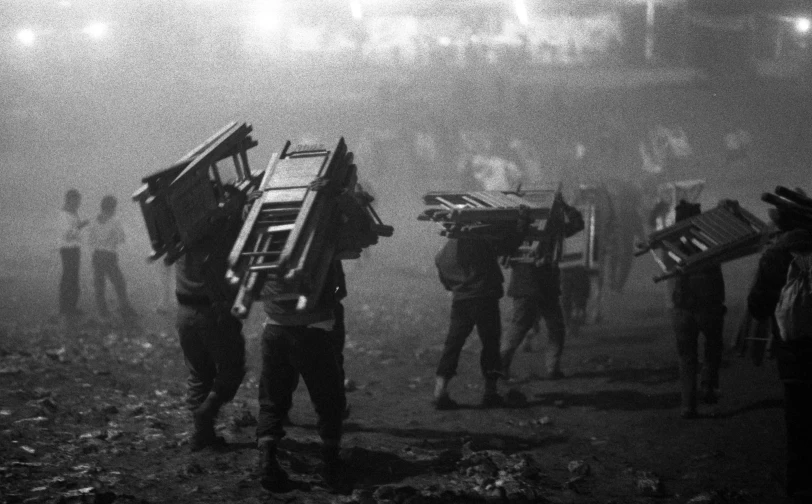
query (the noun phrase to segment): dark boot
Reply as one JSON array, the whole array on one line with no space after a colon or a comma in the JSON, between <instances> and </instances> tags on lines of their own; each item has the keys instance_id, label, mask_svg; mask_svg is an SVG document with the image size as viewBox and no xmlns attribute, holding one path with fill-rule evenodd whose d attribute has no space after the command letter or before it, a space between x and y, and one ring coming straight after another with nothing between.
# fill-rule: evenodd
<instances>
[{"instance_id":1,"label":"dark boot","mask_svg":"<svg viewBox=\"0 0 812 504\"><path fill-rule=\"evenodd\" d=\"M681 357L679 363L680 384L681 406L681 414L682 418L695 418L698 416L697 407L697 363L691 359Z\"/></svg>"},{"instance_id":2,"label":"dark boot","mask_svg":"<svg viewBox=\"0 0 812 504\"><path fill-rule=\"evenodd\" d=\"M279 464L276 456L277 448L277 443L273 440L263 440L258 443L259 454L258 465L258 474L262 486L267 490L273 492L284 492L289 490L290 482L288 474Z\"/></svg>"},{"instance_id":3,"label":"dark boot","mask_svg":"<svg viewBox=\"0 0 812 504\"><path fill-rule=\"evenodd\" d=\"M221 446L225 444L225 439L216 435L214 426L217 415L223 403L215 392L211 392L200 406L193 411L194 432L191 439L191 451L198 451L210 446Z\"/></svg>"},{"instance_id":4,"label":"dark boot","mask_svg":"<svg viewBox=\"0 0 812 504\"><path fill-rule=\"evenodd\" d=\"M487 377L485 383L485 389L481 404L483 408L496 408L504 406L504 399L498 394L497 385L497 377Z\"/></svg>"},{"instance_id":5,"label":"dark boot","mask_svg":"<svg viewBox=\"0 0 812 504\"><path fill-rule=\"evenodd\" d=\"M325 443L321 449L321 453L323 464L321 472L324 481L328 488L334 491L341 491L343 484L343 464L340 457L340 449L338 443Z\"/></svg>"}]
</instances>

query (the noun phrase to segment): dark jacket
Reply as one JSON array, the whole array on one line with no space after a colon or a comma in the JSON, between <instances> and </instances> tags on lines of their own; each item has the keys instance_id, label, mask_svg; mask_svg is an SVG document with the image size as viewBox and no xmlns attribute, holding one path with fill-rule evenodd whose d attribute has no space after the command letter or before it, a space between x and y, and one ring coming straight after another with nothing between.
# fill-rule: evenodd
<instances>
[{"instance_id":1,"label":"dark jacket","mask_svg":"<svg viewBox=\"0 0 812 504\"><path fill-rule=\"evenodd\" d=\"M441 283L447 290L452 292L454 301L459 300L490 297L499 299L504 295L503 284L504 278L499 263L499 256L512 253L519 244L521 240L512 238L497 242L480 239L448 239L435 258L435 262Z\"/></svg>"},{"instance_id":2,"label":"dark jacket","mask_svg":"<svg viewBox=\"0 0 812 504\"><path fill-rule=\"evenodd\" d=\"M189 304L182 301L188 298L208 299L209 293L206 288L205 281L200 262L193 259L189 253L183 255L175 262L176 292L181 304Z\"/></svg>"},{"instance_id":3,"label":"dark jacket","mask_svg":"<svg viewBox=\"0 0 812 504\"><path fill-rule=\"evenodd\" d=\"M798 229L780 233L769 247L763 252L759 262L755 281L747 298L749 312L756 318L761 320L766 319L773 315L782 289L785 284L788 271L793 258L792 252L803 252L812 250L812 233L802 229Z\"/></svg>"},{"instance_id":4,"label":"dark jacket","mask_svg":"<svg viewBox=\"0 0 812 504\"><path fill-rule=\"evenodd\" d=\"M788 271L793 258L792 252L800 253L812 251L812 232L800 229L780 233L774 241L763 253L759 261L756 278L747 298L748 308L753 317L760 319L767 319L773 315L782 289L785 284ZM776 349L776 356L779 377L786 382L797 381L812 383L812 341L802 340L784 342L779 339Z\"/></svg>"},{"instance_id":5,"label":"dark jacket","mask_svg":"<svg viewBox=\"0 0 812 504\"><path fill-rule=\"evenodd\" d=\"M198 305L208 304L225 311L229 311L237 290L225 280L227 268L227 258L233 244L236 240L242 227L242 210L244 202L235 200L233 212L218 218L212 225L213 232L188 249L175 263L176 293L179 304Z\"/></svg>"},{"instance_id":6,"label":"dark jacket","mask_svg":"<svg viewBox=\"0 0 812 504\"><path fill-rule=\"evenodd\" d=\"M677 276L674 281L674 288L672 292L672 301L675 308L708 312L716 312L720 315L724 315L725 291L725 284L721 266L715 265L702 270Z\"/></svg>"},{"instance_id":7,"label":"dark jacket","mask_svg":"<svg viewBox=\"0 0 812 504\"><path fill-rule=\"evenodd\" d=\"M340 264L339 261L333 261L327 273L321 293L312 308L304 310L297 310L298 299L271 299L275 296L286 291L284 284L270 279L266 280L262 293L264 311L268 317L268 322L274 325L289 326L305 326L333 319L337 301L338 284L339 278L336 264Z\"/></svg>"},{"instance_id":8,"label":"dark jacket","mask_svg":"<svg viewBox=\"0 0 812 504\"><path fill-rule=\"evenodd\" d=\"M191 306L207 306L228 312L234 299L235 289L225 281L225 259L199 250L185 252L175 263L176 295L179 304Z\"/></svg>"},{"instance_id":9,"label":"dark jacket","mask_svg":"<svg viewBox=\"0 0 812 504\"><path fill-rule=\"evenodd\" d=\"M538 266L531 263L516 263L511 266L512 273L507 293L509 297L534 297L552 300L557 299L560 295L560 270L558 264L545 264Z\"/></svg>"},{"instance_id":10,"label":"dark jacket","mask_svg":"<svg viewBox=\"0 0 812 504\"><path fill-rule=\"evenodd\" d=\"M540 297L544 300L554 301L560 296L560 273L559 266L556 262L538 265L529 263L514 263L511 267L512 271L508 291L508 296L513 297ZM568 238L583 230L585 226L582 214L575 207L564 204L564 217L563 235Z\"/></svg>"}]
</instances>

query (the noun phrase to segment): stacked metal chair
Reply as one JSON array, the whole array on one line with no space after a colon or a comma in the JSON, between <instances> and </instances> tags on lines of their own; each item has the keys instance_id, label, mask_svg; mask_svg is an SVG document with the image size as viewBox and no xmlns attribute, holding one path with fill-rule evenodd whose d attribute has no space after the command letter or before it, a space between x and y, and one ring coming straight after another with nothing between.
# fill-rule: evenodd
<instances>
[{"instance_id":1,"label":"stacked metal chair","mask_svg":"<svg viewBox=\"0 0 812 504\"><path fill-rule=\"evenodd\" d=\"M362 249L376 243L379 236L391 236L394 228L383 224L371 205L372 198L357 185L357 169L342 137L334 148L328 149L322 146L301 145L294 148L287 141L280 155L272 157L240 233L229 254L227 278L238 291L232 310L233 315L243 318L247 316L253 301L263 296L263 286L268 278L284 287L272 295L277 300L297 300L297 309L306 310L316 302L333 260L359 257ZM326 179L332 188L348 192L363 210L361 215L342 215L329 190L312 190L310 184L316 178ZM362 225L346 226L342 218L361 220Z\"/></svg>"},{"instance_id":2,"label":"stacked metal chair","mask_svg":"<svg viewBox=\"0 0 812 504\"><path fill-rule=\"evenodd\" d=\"M234 298L233 291L225 280L225 259L234 236L239 229L243 207L249 194L258 186L262 172L252 172L249 165L247 151L259 144L250 135L252 127L245 123L231 122L169 167L142 178L143 185L133 194L133 198L140 206L152 248L151 261L163 257L166 264L172 264L186 252L198 254L203 258L202 267L212 302L230 305Z\"/></svg>"},{"instance_id":3,"label":"stacked metal chair","mask_svg":"<svg viewBox=\"0 0 812 504\"><path fill-rule=\"evenodd\" d=\"M392 236L393 228L384 224L371 205L373 198L357 184L357 169L342 137L330 150L322 146L285 144L280 155L274 154L264 171L252 172L249 166L247 151L258 144L250 135L252 126L233 121L169 167L143 178L143 185L132 197L140 206L152 247L151 259L163 258L170 265L187 252L199 255L212 301L224 305L240 318L247 318L252 302L260 298L266 281L271 278L284 289L274 294L274 299L295 299L299 309L306 309L316 302L333 260L359 258L361 250L378 242L379 236ZM336 191L352 196L355 205L343 212L337 206ZM327 181L329 189L313 190L310 185L317 177ZM233 173L233 178L227 179L226 172Z\"/></svg>"},{"instance_id":4,"label":"stacked metal chair","mask_svg":"<svg viewBox=\"0 0 812 504\"><path fill-rule=\"evenodd\" d=\"M448 238L457 238L501 240L516 232L520 219L528 219L531 224L524 241L515 254L503 260L504 265L514 262L533 262L556 261L560 258L563 241L563 230L564 216L560 189L541 188L521 191L430 192L424 196L424 203L429 206L418 216L418 220L434 222L440 226L439 234Z\"/></svg>"},{"instance_id":5,"label":"stacked metal chair","mask_svg":"<svg viewBox=\"0 0 812 504\"><path fill-rule=\"evenodd\" d=\"M735 200L723 200L717 207L654 232L648 236L647 243L638 245L637 257L649 251L664 273L654 276L654 283L685 273L702 269L711 265L720 264L748 256L758 252L768 237L768 228L764 222L743 208Z\"/></svg>"}]
</instances>

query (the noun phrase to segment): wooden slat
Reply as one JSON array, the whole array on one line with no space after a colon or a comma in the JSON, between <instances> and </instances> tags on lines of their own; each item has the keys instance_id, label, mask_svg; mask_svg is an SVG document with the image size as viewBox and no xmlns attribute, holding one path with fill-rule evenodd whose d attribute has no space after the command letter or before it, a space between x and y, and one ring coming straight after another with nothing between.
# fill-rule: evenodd
<instances>
[{"instance_id":1,"label":"wooden slat","mask_svg":"<svg viewBox=\"0 0 812 504\"><path fill-rule=\"evenodd\" d=\"M751 228L734 215L721 209L718 208L702 216L709 220L721 228L723 228L731 233L736 237L741 237L751 233Z\"/></svg>"},{"instance_id":2,"label":"wooden slat","mask_svg":"<svg viewBox=\"0 0 812 504\"><path fill-rule=\"evenodd\" d=\"M701 219L694 219L695 225L709 234L714 237L718 237L720 245L731 241L736 238L736 234L722 226L721 226L716 222L708 218Z\"/></svg>"},{"instance_id":3,"label":"wooden slat","mask_svg":"<svg viewBox=\"0 0 812 504\"><path fill-rule=\"evenodd\" d=\"M670 278L681 273L686 273L712 265L719 264L746 256L756 252L762 244L766 226L752 214L746 213L736 203L724 203L709 211L690 218L650 235L647 249L651 251L656 248L661 249L676 260L677 265L669 269L659 262L665 274L655 277L655 282ZM699 250L683 251L677 246L680 241L694 245Z\"/></svg>"},{"instance_id":4,"label":"wooden slat","mask_svg":"<svg viewBox=\"0 0 812 504\"><path fill-rule=\"evenodd\" d=\"M467 195L463 195L462 199L467 202L474 206L476 208L483 208L488 206L485 204L480 200L479 200Z\"/></svg>"}]
</instances>

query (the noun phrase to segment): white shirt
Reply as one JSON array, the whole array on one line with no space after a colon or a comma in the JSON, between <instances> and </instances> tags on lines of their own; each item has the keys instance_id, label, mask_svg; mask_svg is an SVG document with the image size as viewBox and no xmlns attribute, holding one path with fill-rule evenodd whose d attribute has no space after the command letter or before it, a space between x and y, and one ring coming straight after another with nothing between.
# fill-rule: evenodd
<instances>
[{"instance_id":1,"label":"white shirt","mask_svg":"<svg viewBox=\"0 0 812 504\"><path fill-rule=\"evenodd\" d=\"M515 164L501 158L494 156L489 157L477 155L471 159L475 179L479 180L485 190L493 190L508 191L514 188L521 176L521 172Z\"/></svg>"},{"instance_id":2,"label":"white shirt","mask_svg":"<svg viewBox=\"0 0 812 504\"><path fill-rule=\"evenodd\" d=\"M112 252L116 252L119 245L125 243L125 234L119 219L112 217L101 223L98 219L93 219L90 225L88 241L93 250L98 250Z\"/></svg>"},{"instance_id":3,"label":"white shirt","mask_svg":"<svg viewBox=\"0 0 812 504\"><path fill-rule=\"evenodd\" d=\"M81 227L80 229L81 219L77 214L62 210L59 217L59 236L57 244L58 248L77 248L81 246Z\"/></svg>"}]
</instances>

